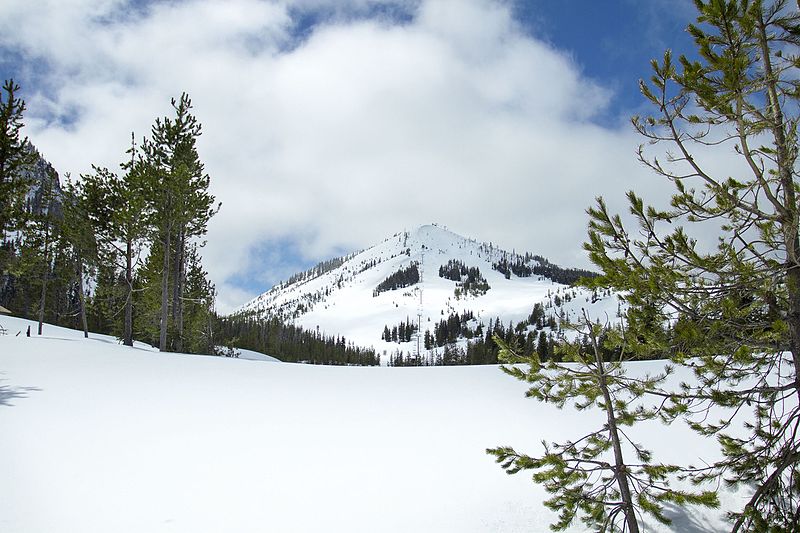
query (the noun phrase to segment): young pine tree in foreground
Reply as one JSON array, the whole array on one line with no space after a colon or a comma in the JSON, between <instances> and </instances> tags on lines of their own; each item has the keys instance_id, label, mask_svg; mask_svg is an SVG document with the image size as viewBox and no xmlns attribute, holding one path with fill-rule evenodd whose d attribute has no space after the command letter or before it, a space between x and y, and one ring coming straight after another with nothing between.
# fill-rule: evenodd
<instances>
[{"instance_id":1,"label":"young pine tree in foreground","mask_svg":"<svg viewBox=\"0 0 800 533\"><path fill-rule=\"evenodd\" d=\"M494 337L500 348L500 359L507 364L501 369L512 376L531 385L526 395L561 408L571 401L578 410L598 410L604 420L597 428L564 443L544 443L544 455L533 457L506 446L486 450L510 474L532 469L534 481L541 484L553 496L544 502L545 506L559 513L558 521L550 526L555 531L565 530L579 517L591 530L640 532L640 518L645 512L666 525L670 522L663 512L663 503L719 505L713 492L689 492L670 488L670 478L680 469L676 466L653 463L651 452L635 441L632 428L638 422L660 417L660 408L648 406L642 399L647 393L656 392L671 370L668 366L661 375L637 377L627 375L623 363L629 358L622 334L615 330L605 330L584 314L581 325L574 327L588 342L563 342L559 348L563 362L548 361L543 364L535 350L526 356L520 355L499 337ZM615 360L607 361L608 354L616 354Z\"/></svg>"}]
</instances>

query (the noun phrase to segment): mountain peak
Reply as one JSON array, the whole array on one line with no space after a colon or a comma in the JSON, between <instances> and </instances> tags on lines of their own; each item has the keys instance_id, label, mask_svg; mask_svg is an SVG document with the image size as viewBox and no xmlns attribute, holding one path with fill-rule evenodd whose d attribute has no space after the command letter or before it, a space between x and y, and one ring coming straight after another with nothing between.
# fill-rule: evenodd
<instances>
[{"instance_id":1,"label":"mountain peak","mask_svg":"<svg viewBox=\"0 0 800 533\"><path fill-rule=\"evenodd\" d=\"M437 224L426 224L409 231L400 232L363 251L324 262L305 272L296 275L243 306L239 311L260 316L278 316L304 328L331 336L341 336L362 347L372 346L385 353L397 350L398 345L381 339L383 330L403 322L414 322L420 334L433 330L437 323L451 315L474 316L475 326L501 320L506 324L527 321L536 303L549 306L554 314L563 310L567 315L580 309L579 303L587 305L596 303L590 292L580 289L570 288L567 284L586 272L561 269L539 256L506 252L492 245L463 237ZM562 304L573 300L577 308L562 310ZM410 351L411 345L399 347Z\"/></svg>"}]
</instances>

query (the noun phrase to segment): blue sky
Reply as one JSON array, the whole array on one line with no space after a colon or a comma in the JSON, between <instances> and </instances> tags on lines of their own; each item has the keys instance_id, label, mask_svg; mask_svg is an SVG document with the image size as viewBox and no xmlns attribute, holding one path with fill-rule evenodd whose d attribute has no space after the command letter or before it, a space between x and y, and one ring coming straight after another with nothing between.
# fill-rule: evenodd
<instances>
[{"instance_id":1,"label":"blue sky","mask_svg":"<svg viewBox=\"0 0 800 533\"><path fill-rule=\"evenodd\" d=\"M0 76L18 80L28 103L27 134L58 170L77 176L95 164L117 168L132 132L144 137L155 118L169 113L169 98L188 91L204 129L199 150L223 210L211 221L204 261L220 291L220 309L229 310L299 270L332 256L363 248L399 231L435 221L467 236L541 254L564 265L589 266L581 250L586 225L585 210L598 194L623 209L623 192L630 188L664 194L634 159L638 140L628 123L631 114L648 111L638 91L638 79L650 75L649 61L671 47L676 53L691 52L691 43L684 29L694 16L690 0L502 0L276 0L183 0L136 2L121 0L6 0L0 7Z\"/></svg>"},{"instance_id":2,"label":"blue sky","mask_svg":"<svg viewBox=\"0 0 800 533\"><path fill-rule=\"evenodd\" d=\"M522 0L514 3L516 16L532 35L549 41L558 49L570 52L585 74L615 91L609 115L626 115L642 107L642 99L638 87L638 80L648 78L651 73L650 60L663 57L664 50L669 48L676 54L693 55L693 43L685 28L689 22L693 22L694 8L692 2L661 0L625 0L603 1L578 0L566 1L540 0Z\"/></svg>"}]
</instances>

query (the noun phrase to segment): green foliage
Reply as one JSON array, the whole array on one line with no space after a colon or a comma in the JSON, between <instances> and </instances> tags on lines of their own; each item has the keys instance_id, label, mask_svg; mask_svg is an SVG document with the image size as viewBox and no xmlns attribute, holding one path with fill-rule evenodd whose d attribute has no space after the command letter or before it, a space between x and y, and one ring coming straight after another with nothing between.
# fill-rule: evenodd
<instances>
[{"instance_id":1,"label":"green foliage","mask_svg":"<svg viewBox=\"0 0 800 533\"><path fill-rule=\"evenodd\" d=\"M668 209L649 206L634 192L627 193L634 229L618 215L611 214L602 198L588 211L591 218L587 252L603 273L591 283L625 292L628 303L628 333L639 341L638 353L670 353L676 362L693 367L697 384L685 384L673 394L668 411L671 416L686 416L697 432L718 438L723 456L720 462L690 470L696 482L724 479L731 484L744 483L755 488L749 502L733 514L733 531L797 531L800 527L800 438L800 250L797 158L800 81L797 76L800 21L795 5L784 2L696 0L699 17L689 28L700 56L696 61L666 53L661 61L654 61L651 81L641 83L642 92L657 110L653 116L633 118L634 127L653 145L667 144L666 157L652 156L644 144L639 151L639 160L676 186ZM732 175L720 174L709 154L709 147L727 158ZM720 420L708 416L712 409L723 408L727 414Z\"/></svg>"},{"instance_id":2,"label":"green foliage","mask_svg":"<svg viewBox=\"0 0 800 533\"><path fill-rule=\"evenodd\" d=\"M534 481L542 485L551 496L543 504L560 514L551 528L558 531L568 528L578 516L589 528L601 531L638 531L640 514L645 512L664 524L670 522L663 512L663 503L689 503L713 506L718 504L714 493L676 490L670 487L670 479L678 470L677 466L654 463L651 452L635 441L628 430L638 422L661 417L661 407L650 407L641 399L649 394L661 394L660 386L673 369L668 365L660 375L637 377L627 375L623 362L630 358L623 332L592 323L585 313L581 324L573 327L590 342L564 342L558 347L563 363L551 360L543 362L535 350L523 356L500 337L496 337L504 372L531 385L525 396L562 408L571 402L578 411L595 410L604 415L605 421L596 429L565 443L543 443L544 455L533 457L506 446L486 450L510 474L532 469ZM616 360L605 361L604 352L619 354Z\"/></svg>"},{"instance_id":3,"label":"green foliage","mask_svg":"<svg viewBox=\"0 0 800 533\"><path fill-rule=\"evenodd\" d=\"M210 180L198 155L196 145L202 128L192 112L192 102L185 92L179 100L171 100L176 116L157 119L151 129L151 136L142 143L143 154L132 166L131 172L141 172L147 216L161 253L159 261L146 271L160 278L159 329L159 346L161 350L185 351L186 311L185 307L188 260L191 246L206 233L208 220L219 210L214 197L208 191ZM209 293L202 296L210 310L214 297ZM152 290L155 277L151 277L143 284ZM158 261L151 252L150 263Z\"/></svg>"},{"instance_id":4,"label":"green foliage","mask_svg":"<svg viewBox=\"0 0 800 533\"><path fill-rule=\"evenodd\" d=\"M126 173L121 177L105 168L94 168L94 173L82 176L83 202L87 205L88 216L91 221L97 241L99 260L121 273L112 284L116 286L107 295L123 295L122 300L116 304L120 311L114 314L115 332L127 346L133 343L133 319L135 272L140 264L141 251L152 235L152 229L143 164L137 157L138 153L132 136L132 145L128 152L130 161L120 166Z\"/></svg>"},{"instance_id":5,"label":"green foliage","mask_svg":"<svg viewBox=\"0 0 800 533\"><path fill-rule=\"evenodd\" d=\"M24 210L23 199L31 183L25 172L34 162L35 154L26 148L27 140L20 135L23 124L23 115L26 107L25 102L18 97L20 87L10 78L4 82L0 95L0 240L6 240L6 231L18 229L24 221ZM0 271L9 259L0 254Z\"/></svg>"}]
</instances>

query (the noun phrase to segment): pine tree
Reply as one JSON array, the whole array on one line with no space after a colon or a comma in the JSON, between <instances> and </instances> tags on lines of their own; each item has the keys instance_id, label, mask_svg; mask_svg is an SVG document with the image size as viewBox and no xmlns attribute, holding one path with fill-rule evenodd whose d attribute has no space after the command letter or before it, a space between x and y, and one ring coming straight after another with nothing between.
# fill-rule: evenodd
<instances>
[{"instance_id":1,"label":"pine tree","mask_svg":"<svg viewBox=\"0 0 800 533\"><path fill-rule=\"evenodd\" d=\"M797 76L800 16L787 1L695 0L700 16L689 29L699 52L698 61L682 57L676 63L669 52L653 64L654 75L649 83L641 82L641 90L656 110L653 116L633 118L633 124L649 143L666 145L669 156L659 159L640 147L639 159L676 187L669 210L650 207L632 191L627 195L637 228L631 229L600 200L592 210L587 251L603 273L594 286L626 292L628 329L643 353L671 353L676 361L693 367L697 383L686 384L672 398L672 414L686 415L696 431L719 439L724 459L693 471L697 481L723 478L730 483L746 483L754 487L751 499L734 514L733 531L800 531L800 347L800 211L797 163L800 80ZM709 159L709 149L739 161L733 175L718 172ZM733 415L722 421L704 415L720 409L751 416L747 421ZM701 236L716 233L716 242L708 242ZM743 426L748 435L732 435Z\"/></svg>"},{"instance_id":2,"label":"pine tree","mask_svg":"<svg viewBox=\"0 0 800 533\"><path fill-rule=\"evenodd\" d=\"M6 233L9 229L16 229L20 226L24 214L23 207L23 199L30 184L24 177L24 170L33 163L34 154L26 148L27 138L20 137L23 126L23 115L26 107L25 102L18 97L20 86L10 79L5 81L0 94L0 241L5 241ZM4 258L0 255L0 268L4 267Z\"/></svg>"},{"instance_id":3,"label":"pine tree","mask_svg":"<svg viewBox=\"0 0 800 533\"><path fill-rule=\"evenodd\" d=\"M139 158L132 135L132 143L128 153L130 160L120 166L126 173L121 177L105 168L95 168L92 174L82 176L82 200L85 204L96 235L99 242L99 253L101 260L118 271L122 272L124 303L123 324L121 330L123 345L133 346L134 275L142 249L147 241L152 228L146 190L144 166Z\"/></svg>"},{"instance_id":4,"label":"pine tree","mask_svg":"<svg viewBox=\"0 0 800 533\"><path fill-rule=\"evenodd\" d=\"M216 354L217 349L214 340L214 316L213 311L216 291L214 285L209 281L207 272L202 269L197 244L190 244L187 250L186 285L183 298L185 303L184 324L184 334L186 339L185 350L190 353Z\"/></svg>"},{"instance_id":5,"label":"pine tree","mask_svg":"<svg viewBox=\"0 0 800 533\"><path fill-rule=\"evenodd\" d=\"M88 337L88 324L84 283L87 274L96 266L98 258L96 237L90 216L90 211L84 191L82 182L73 182L68 179L63 190L63 197L62 201L63 211L60 235L62 249L69 250L74 268L74 279L78 288L79 312L84 333L84 337Z\"/></svg>"},{"instance_id":6,"label":"pine tree","mask_svg":"<svg viewBox=\"0 0 800 533\"><path fill-rule=\"evenodd\" d=\"M671 370L668 366L662 374L638 378L627 376L624 368L627 352L614 362L604 361L600 324L592 323L585 311L580 325L572 326L590 340L588 346L578 342L563 342L559 348L567 364L556 363L553 359L543 365L536 351L524 357L499 336L495 336L503 363L514 365L501 367L506 373L531 385L526 395L562 408L571 401L577 410L596 409L604 413L605 421L599 428L562 444L544 442L544 456L533 457L504 446L487 450L509 474L532 469L534 482L541 483L552 496L544 502L545 506L559 513L558 521L550 526L557 531L567 529L578 516L592 530L639 532L639 517L644 511L664 524L671 522L663 513L663 503L718 505L715 493L711 491L694 493L670 488L669 478L679 470L677 466L653 463L651 452L635 441L627 428L639 422L659 418L659 410L645 405L641 400L646 394L657 390ZM607 337L607 344L624 350L624 337L615 332Z\"/></svg>"},{"instance_id":7,"label":"pine tree","mask_svg":"<svg viewBox=\"0 0 800 533\"><path fill-rule=\"evenodd\" d=\"M59 222L62 215L58 199L59 193L57 189L58 176L53 169L49 167L48 175L43 177L38 194L26 208L26 223L22 230L22 237L23 245L20 252L21 268L22 277L26 278L29 285L38 283L39 291L38 302L36 309L38 324L37 332L41 336L47 307L48 282L52 277L54 261L54 244L57 240L60 226Z\"/></svg>"},{"instance_id":8,"label":"pine tree","mask_svg":"<svg viewBox=\"0 0 800 533\"><path fill-rule=\"evenodd\" d=\"M536 351L538 356L540 360L545 361L549 359L548 341L548 337L545 331L543 330L539 332Z\"/></svg>"},{"instance_id":9,"label":"pine tree","mask_svg":"<svg viewBox=\"0 0 800 533\"><path fill-rule=\"evenodd\" d=\"M152 214L152 222L157 232L162 258L160 267L161 277L160 293L159 348L163 351L169 350L168 333L171 325L173 340L172 349L182 351L184 347L184 294L186 286L187 247L192 239L205 235L208 221L218 210L219 206L214 207L214 197L208 191L210 180L197 153L196 142L201 133L201 126L192 112L191 99L184 93L178 101L172 100L175 115L174 119L167 117L157 119L151 130L151 138L144 141L142 148L144 155L141 159L149 188L148 197Z\"/></svg>"}]
</instances>

